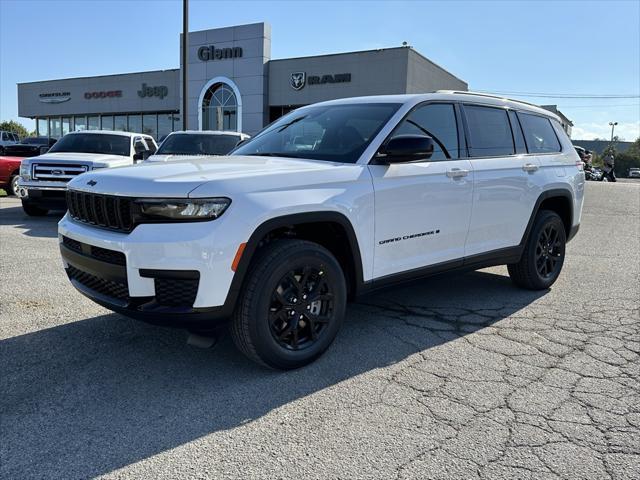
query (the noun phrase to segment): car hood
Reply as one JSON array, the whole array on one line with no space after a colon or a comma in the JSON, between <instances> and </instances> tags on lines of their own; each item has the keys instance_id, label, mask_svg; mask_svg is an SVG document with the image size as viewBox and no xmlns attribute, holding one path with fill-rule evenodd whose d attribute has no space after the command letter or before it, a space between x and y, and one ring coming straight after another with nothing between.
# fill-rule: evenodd
<instances>
[{"instance_id":1,"label":"car hood","mask_svg":"<svg viewBox=\"0 0 640 480\"><path fill-rule=\"evenodd\" d=\"M50 152L39 156L30 158L30 162L37 162L48 161L57 163L62 162L90 164L97 164L105 166L117 166L131 163L131 159L127 156L90 153L64 152Z\"/></svg>"},{"instance_id":2,"label":"car hood","mask_svg":"<svg viewBox=\"0 0 640 480\"><path fill-rule=\"evenodd\" d=\"M189 155L185 155L167 154L169 155L161 154L157 154L149 157L144 162L160 162L179 161L192 158L203 158L201 157L194 157ZM211 157L217 158L220 156L215 155L211 155Z\"/></svg>"},{"instance_id":3,"label":"car hood","mask_svg":"<svg viewBox=\"0 0 640 480\"><path fill-rule=\"evenodd\" d=\"M253 191L267 188L272 189L284 186L291 187L313 181L313 183L335 181L341 178L345 180L353 176L345 171L361 170L361 166L337 164L331 162L273 157L237 156L222 156L218 157L204 156L202 157L182 157L180 161L164 162L145 162L129 167L88 172L77 177L68 184L72 189L98 193L126 196L163 197L186 197L197 188L206 184L207 188L199 189L191 197L199 197L211 195L223 195L239 191Z\"/></svg>"}]
</instances>

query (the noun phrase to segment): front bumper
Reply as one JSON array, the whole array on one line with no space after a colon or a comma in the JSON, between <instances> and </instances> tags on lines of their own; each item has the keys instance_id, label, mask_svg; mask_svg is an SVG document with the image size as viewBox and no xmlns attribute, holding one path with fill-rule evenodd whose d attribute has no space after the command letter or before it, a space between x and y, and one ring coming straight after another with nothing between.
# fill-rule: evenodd
<instances>
[{"instance_id":1,"label":"front bumper","mask_svg":"<svg viewBox=\"0 0 640 480\"><path fill-rule=\"evenodd\" d=\"M234 274L231 267L237 246L225 241L223 236L216 233L224 217L211 222L172 224L141 224L128 234L110 231L78 223L67 215L59 223L59 243L65 269L74 287L100 305L125 315L152 323L175 326L187 326L225 319L232 315L235 299L230 290Z\"/></svg>"}]
</instances>

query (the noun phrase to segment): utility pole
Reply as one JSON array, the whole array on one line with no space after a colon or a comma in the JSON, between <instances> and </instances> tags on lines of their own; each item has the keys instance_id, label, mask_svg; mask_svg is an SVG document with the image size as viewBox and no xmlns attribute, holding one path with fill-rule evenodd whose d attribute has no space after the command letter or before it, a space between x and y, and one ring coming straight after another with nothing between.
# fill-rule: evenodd
<instances>
[{"instance_id":1,"label":"utility pole","mask_svg":"<svg viewBox=\"0 0 640 480\"><path fill-rule=\"evenodd\" d=\"M188 55L188 0L183 0L183 21L182 44L182 104L181 113L183 124L183 130L187 130L188 124Z\"/></svg>"},{"instance_id":2,"label":"utility pole","mask_svg":"<svg viewBox=\"0 0 640 480\"><path fill-rule=\"evenodd\" d=\"M613 145L614 137L614 129L617 124L618 126L618 122L609 122L609 124L611 127L611 138L610 142L612 146Z\"/></svg>"}]
</instances>

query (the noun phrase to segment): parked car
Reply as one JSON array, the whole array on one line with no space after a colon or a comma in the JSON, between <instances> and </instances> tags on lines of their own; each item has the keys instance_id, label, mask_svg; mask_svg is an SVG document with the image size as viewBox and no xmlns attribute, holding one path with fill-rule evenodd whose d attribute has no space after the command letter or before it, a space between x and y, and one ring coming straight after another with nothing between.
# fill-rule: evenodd
<instances>
[{"instance_id":1,"label":"parked car","mask_svg":"<svg viewBox=\"0 0 640 480\"><path fill-rule=\"evenodd\" d=\"M0 188L5 190L8 195L17 195L17 188L19 176L19 171L22 158L20 157L16 157L0 156Z\"/></svg>"},{"instance_id":2,"label":"parked car","mask_svg":"<svg viewBox=\"0 0 640 480\"><path fill-rule=\"evenodd\" d=\"M27 215L36 216L45 215L50 209L66 209L65 193L67 182L82 173L95 170L130 165L143 160L156 151L157 146L153 138L149 135L127 132L99 130L71 132L63 137L45 154L22 161L18 183L18 193L22 200L23 209Z\"/></svg>"},{"instance_id":3,"label":"parked car","mask_svg":"<svg viewBox=\"0 0 640 480\"><path fill-rule=\"evenodd\" d=\"M18 135L12 132L4 131L0 130L0 155L4 155L6 146L15 144L20 141Z\"/></svg>"},{"instance_id":4,"label":"parked car","mask_svg":"<svg viewBox=\"0 0 640 480\"><path fill-rule=\"evenodd\" d=\"M291 369L312 362L328 348L342 325L347 299L389 285L453 269L473 269L506 264L516 286L542 291L554 284L562 269L566 243L577 233L580 223L585 181L579 158L555 114L529 104L468 92L440 92L431 94L366 97L336 100L303 107L282 117L226 157L187 157L182 161L89 172L71 180L68 191L69 211L59 223L60 246L65 270L72 284L82 293L106 308L138 319L194 329L209 328L229 319L233 341L247 357L272 368Z\"/></svg>"},{"instance_id":5,"label":"parked car","mask_svg":"<svg viewBox=\"0 0 640 480\"><path fill-rule=\"evenodd\" d=\"M640 178L640 168L630 168L628 173L628 177L633 178Z\"/></svg>"},{"instance_id":6,"label":"parked car","mask_svg":"<svg viewBox=\"0 0 640 480\"><path fill-rule=\"evenodd\" d=\"M217 131L179 131L171 133L163 139L156 153L147 159L147 161L168 161L181 159L186 155L196 156L203 155L213 155L218 156L228 154L240 143L250 138L247 134L237 132Z\"/></svg>"},{"instance_id":7,"label":"parked car","mask_svg":"<svg viewBox=\"0 0 640 480\"><path fill-rule=\"evenodd\" d=\"M47 152L56 142L56 139L49 137L26 137L19 142L11 145L7 145L4 149L5 156L24 157L32 157L40 155Z\"/></svg>"}]
</instances>

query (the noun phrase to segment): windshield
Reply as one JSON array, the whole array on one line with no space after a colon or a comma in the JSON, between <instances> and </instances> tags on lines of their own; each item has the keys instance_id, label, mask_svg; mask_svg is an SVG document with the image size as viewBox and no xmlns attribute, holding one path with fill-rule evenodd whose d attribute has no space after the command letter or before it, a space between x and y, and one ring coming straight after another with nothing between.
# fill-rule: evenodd
<instances>
[{"instance_id":1,"label":"windshield","mask_svg":"<svg viewBox=\"0 0 640 480\"><path fill-rule=\"evenodd\" d=\"M156 155L226 155L236 146L239 140L239 136L232 135L194 134L180 133L172 133L165 139L156 153Z\"/></svg>"},{"instance_id":2,"label":"windshield","mask_svg":"<svg viewBox=\"0 0 640 480\"><path fill-rule=\"evenodd\" d=\"M232 155L262 155L312 159L348 163L355 163L375 136L398 109L400 105L395 103L367 104L355 104L321 105L302 108L283 117L253 138L233 151Z\"/></svg>"},{"instance_id":3,"label":"windshield","mask_svg":"<svg viewBox=\"0 0 640 480\"><path fill-rule=\"evenodd\" d=\"M65 152L88 153L107 154L125 156L130 156L130 137L122 135L100 134L81 134L74 133L65 136L56 142L49 152Z\"/></svg>"},{"instance_id":4,"label":"windshield","mask_svg":"<svg viewBox=\"0 0 640 480\"><path fill-rule=\"evenodd\" d=\"M48 137L27 137L29 138L24 138L21 142L22 144L41 145L48 145L49 141Z\"/></svg>"}]
</instances>

